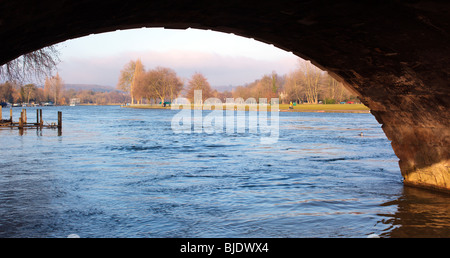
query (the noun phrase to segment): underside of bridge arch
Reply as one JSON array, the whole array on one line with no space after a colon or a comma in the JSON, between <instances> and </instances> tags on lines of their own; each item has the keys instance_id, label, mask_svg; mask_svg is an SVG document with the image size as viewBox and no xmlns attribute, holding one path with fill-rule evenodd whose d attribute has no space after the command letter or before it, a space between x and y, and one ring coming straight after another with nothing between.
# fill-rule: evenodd
<instances>
[{"instance_id":1,"label":"underside of bridge arch","mask_svg":"<svg viewBox=\"0 0 450 258\"><path fill-rule=\"evenodd\" d=\"M124 29L147 27L160 27L180 29L192 28L207 29L239 35L269 43L311 61L319 67L329 72L355 92L370 109L382 127L399 159L399 163L405 184L450 191L449 153L449 112L450 42L450 5L444 1L373 1L368 3L359 1L305 1L279 0L261 1L159 0L144 1L128 0L69 1L65 0L16 0L0 2L0 65L5 63L23 54L66 40L91 34Z\"/></svg>"}]
</instances>

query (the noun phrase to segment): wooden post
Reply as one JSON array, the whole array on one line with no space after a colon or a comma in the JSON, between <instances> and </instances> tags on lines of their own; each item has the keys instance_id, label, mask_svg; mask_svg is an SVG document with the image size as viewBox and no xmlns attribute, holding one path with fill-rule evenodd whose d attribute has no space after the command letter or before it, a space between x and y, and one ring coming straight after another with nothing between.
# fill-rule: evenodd
<instances>
[{"instance_id":1,"label":"wooden post","mask_svg":"<svg viewBox=\"0 0 450 258\"><path fill-rule=\"evenodd\" d=\"M40 126L42 127L43 126L43 122L42 109L39 110L40 116Z\"/></svg>"},{"instance_id":2,"label":"wooden post","mask_svg":"<svg viewBox=\"0 0 450 258\"><path fill-rule=\"evenodd\" d=\"M37 118L36 122L36 125L39 125L40 122L39 117L39 109L36 109L36 113L37 117L36 120Z\"/></svg>"},{"instance_id":3,"label":"wooden post","mask_svg":"<svg viewBox=\"0 0 450 258\"><path fill-rule=\"evenodd\" d=\"M62 127L62 112L58 111L58 128L61 129Z\"/></svg>"},{"instance_id":4,"label":"wooden post","mask_svg":"<svg viewBox=\"0 0 450 258\"><path fill-rule=\"evenodd\" d=\"M62 112L58 111L58 136L62 136Z\"/></svg>"},{"instance_id":5,"label":"wooden post","mask_svg":"<svg viewBox=\"0 0 450 258\"><path fill-rule=\"evenodd\" d=\"M12 124L13 120L13 115L12 108L10 108L10 121Z\"/></svg>"},{"instance_id":6,"label":"wooden post","mask_svg":"<svg viewBox=\"0 0 450 258\"><path fill-rule=\"evenodd\" d=\"M21 114L19 121L19 129L23 129L23 116L24 112L22 109Z\"/></svg>"},{"instance_id":7,"label":"wooden post","mask_svg":"<svg viewBox=\"0 0 450 258\"><path fill-rule=\"evenodd\" d=\"M22 123L26 124L27 119L26 118L26 109L22 109L21 113Z\"/></svg>"},{"instance_id":8,"label":"wooden post","mask_svg":"<svg viewBox=\"0 0 450 258\"><path fill-rule=\"evenodd\" d=\"M0 104L0 120L4 120L2 118L2 107Z\"/></svg>"}]
</instances>

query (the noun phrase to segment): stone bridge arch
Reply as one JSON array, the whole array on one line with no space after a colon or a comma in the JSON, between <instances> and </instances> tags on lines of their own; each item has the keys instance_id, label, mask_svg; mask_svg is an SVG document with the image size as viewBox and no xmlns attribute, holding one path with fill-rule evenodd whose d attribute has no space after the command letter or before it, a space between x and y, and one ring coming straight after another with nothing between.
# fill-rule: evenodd
<instances>
[{"instance_id":1,"label":"stone bridge arch","mask_svg":"<svg viewBox=\"0 0 450 258\"><path fill-rule=\"evenodd\" d=\"M399 163L405 184L450 191L449 152L450 141L449 120L450 36L450 4L443 1L430 1L408 0L363 2L359 1L331 1L325 0L295 1L289 0L263 1L157 0L148 1L128 0L69 1L65 0L17 0L0 2L0 65L21 55L65 40L102 32L143 27L160 27L182 29L190 28L207 29L239 35L269 43L309 60L343 82L359 96L363 103L367 105L382 127L399 159Z\"/></svg>"}]
</instances>

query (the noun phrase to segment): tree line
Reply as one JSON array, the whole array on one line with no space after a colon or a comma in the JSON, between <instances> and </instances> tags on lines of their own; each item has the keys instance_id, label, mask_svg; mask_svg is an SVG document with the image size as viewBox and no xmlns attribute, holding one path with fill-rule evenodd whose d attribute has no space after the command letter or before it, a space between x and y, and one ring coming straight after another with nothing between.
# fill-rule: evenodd
<instances>
[{"instance_id":1,"label":"tree line","mask_svg":"<svg viewBox=\"0 0 450 258\"><path fill-rule=\"evenodd\" d=\"M317 104L321 103L328 104L337 104L343 102L354 101L358 101L357 96L352 94L344 85L333 78L327 73L321 70L307 61L299 59L297 67L291 72L285 75L279 75L275 72L263 76L259 79L249 84L237 87L231 94L233 98L240 98L247 99L252 97L258 100L260 98L279 98L280 102L285 104L293 102L298 103L302 103Z\"/></svg>"},{"instance_id":2,"label":"tree line","mask_svg":"<svg viewBox=\"0 0 450 258\"><path fill-rule=\"evenodd\" d=\"M52 102L57 105L64 105L69 104L70 99L75 98L80 99L80 103L89 104L106 104L115 103L119 104L129 102L129 95L119 92L96 92L88 90L77 91L64 89L64 82L58 73L54 76L50 76L59 62L59 52L55 46L50 46L39 50L25 54L18 58L0 66L0 82L0 103L29 103L40 104L46 102ZM34 83L23 83L26 81L37 81L41 83L45 77L44 87L39 86Z\"/></svg>"},{"instance_id":3,"label":"tree line","mask_svg":"<svg viewBox=\"0 0 450 258\"><path fill-rule=\"evenodd\" d=\"M242 98L245 100L249 98L254 98L258 101L261 97L269 100L272 98L279 98L280 103L292 103L290 102L316 104L320 103L331 104L349 101L357 101L357 97L349 92L344 85L333 78L327 73L314 66L310 62L299 59L297 67L291 72L285 75L280 75L275 72L264 75L252 83L236 87L232 92L220 92L213 90L204 75L200 73L195 73L187 82L186 88L184 88L184 81L176 75L175 71L169 68L161 67L146 71L140 59L127 63L121 71L117 88L130 94L132 104L149 103L161 103L170 102L183 94L187 98L192 102L194 97L194 90L202 90L203 100L212 97L217 98L225 102L226 98Z\"/></svg>"},{"instance_id":4,"label":"tree line","mask_svg":"<svg viewBox=\"0 0 450 258\"><path fill-rule=\"evenodd\" d=\"M52 102L56 104L64 104L63 97L63 82L58 73L56 76L50 77L46 77L45 80L44 88L39 87L34 84L29 84L23 85L16 81L8 81L0 85L0 102L19 103L31 103Z\"/></svg>"},{"instance_id":5,"label":"tree line","mask_svg":"<svg viewBox=\"0 0 450 258\"><path fill-rule=\"evenodd\" d=\"M129 93L131 97L131 104L152 103L160 103L163 105L168 102L170 103L181 95L183 91L185 96L193 101L195 90L202 90L202 94L203 100L217 96L218 92L212 89L207 79L202 73L194 73L187 83L187 87L185 89L185 80L179 77L173 69L164 67L157 67L153 69L146 70L140 59L135 61L133 60L125 65L120 74L117 86L118 89Z\"/></svg>"},{"instance_id":6,"label":"tree line","mask_svg":"<svg viewBox=\"0 0 450 258\"><path fill-rule=\"evenodd\" d=\"M0 102L19 103L33 103L52 102L57 105L64 105L69 104L71 99L79 99L81 104L119 104L130 103L134 104L145 103L154 103L163 105L181 96L188 98L192 104L195 90L202 90L203 101L208 98L215 97L226 103L226 98L241 98L245 100L249 98L265 98L269 100L273 98L279 98L280 102L286 104L291 102L302 103L323 103L330 104L351 101L358 101L356 96L350 93L343 84L335 80L327 73L314 66L310 62L299 59L297 67L290 73L281 75L274 72L265 75L251 83L235 87L232 91L219 92L213 89L204 75L200 73L195 73L188 79L180 78L172 68L158 67L147 70L139 59L128 62L121 70L117 87L121 91L103 92L97 92L90 90L76 91L72 89L64 90L64 82L58 73L54 76L45 78L44 88L33 84L22 84L14 80L8 81L0 85Z\"/></svg>"},{"instance_id":7,"label":"tree line","mask_svg":"<svg viewBox=\"0 0 450 258\"><path fill-rule=\"evenodd\" d=\"M69 104L71 99L79 99L81 104L122 104L130 101L130 95L122 92L115 91L109 92L98 92L90 90L86 90L76 91L72 89L65 91L63 79L57 74L53 77L52 74L59 62L59 52L55 46L49 46L36 51L25 54L18 58L0 66L0 97L0 103L28 103L41 104L45 102L52 102L57 105L64 105ZM27 81L37 81L42 83L45 77L45 82L43 87L33 83L24 83Z\"/></svg>"},{"instance_id":8,"label":"tree line","mask_svg":"<svg viewBox=\"0 0 450 258\"><path fill-rule=\"evenodd\" d=\"M100 105L113 104L121 104L130 102L130 95L120 91L102 92L98 92L90 90L76 90L72 89L66 90L62 79L57 72L56 76L46 77L43 88L34 84L27 84L23 85L16 81L9 81L0 84L0 102L7 103L16 103L39 104L50 102L56 105L69 105L71 99L78 99L80 104L96 104Z\"/></svg>"}]
</instances>

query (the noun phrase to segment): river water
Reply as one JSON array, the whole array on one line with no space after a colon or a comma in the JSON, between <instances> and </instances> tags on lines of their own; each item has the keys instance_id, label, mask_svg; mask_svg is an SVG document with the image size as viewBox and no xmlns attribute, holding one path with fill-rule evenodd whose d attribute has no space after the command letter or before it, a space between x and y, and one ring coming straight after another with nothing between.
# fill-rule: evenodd
<instances>
[{"instance_id":1,"label":"river water","mask_svg":"<svg viewBox=\"0 0 450 258\"><path fill-rule=\"evenodd\" d=\"M43 111L45 122L57 122L57 111L63 111L63 128L61 136L54 129L27 129L21 136L17 129L0 129L1 148L0 167L0 237L66 237L73 233L85 238L98 237L145 237L154 238L179 237L184 238L211 237L244 238L263 237L275 238L296 237L366 237L372 233L384 237L450 237L450 196L403 186L397 158L379 125L371 114L313 113L299 113L283 112L279 113L279 138L277 144L261 144L260 135L252 133L175 133L171 128L171 119L180 111L126 109L115 106L80 106L76 107L45 107ZM28 120L35 120L36 108L28 108ZM14 108L14 116L16 121L21 109ZM9 110L3 109L3 117L9 117Z\"/></svg>"}]
</instances>

